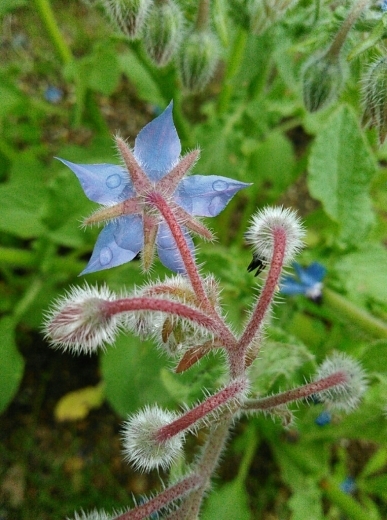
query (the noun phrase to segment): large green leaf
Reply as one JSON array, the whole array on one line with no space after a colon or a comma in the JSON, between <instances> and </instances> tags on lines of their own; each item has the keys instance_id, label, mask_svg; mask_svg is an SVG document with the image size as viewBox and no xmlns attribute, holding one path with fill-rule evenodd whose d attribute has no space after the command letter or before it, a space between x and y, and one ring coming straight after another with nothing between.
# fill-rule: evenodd
<instances>
[{"instance_id":1,"label":"large green leaf","mask_svg":"<svg viewBox=\"0 0 387 520\"><path fill-rule=\"evenodd\" d=\"M220 489L215 490L209 497L202 515L202 520L230 520L228 519L249 520L252 518L248 505L248 497L244 482L238 479L223 485Z\"/></svg>"},{"instance_id":2,"label":"large green leaf","mask_svg":"<svg viewBox=\"0 0 387 520\"><path fill-rule=\"evenodd\" d=\"M339 258L335 266L335 270L344 288L351 296L353 300L371 299L386 303L387 273L387 252L384 246L374 243L363 243L361 249Z\"/></svg>"},{"instance_id":3,"label":"large green leaf","mask_svg":"<svg viewBox=\"0 0 387 520\"><path fill-rule=\"evenodd\" d=\"M150 342L144 342L136 337L121 335L113 347L109 348L102 358L101 366L103 379L106 385L106 397L115 410L122 416L132 413L146 405L157 404L162 407L171 401L160 380L160 371L166 364L165 359L161 358L160 354Z\"/></svg>"},{"instance_id":4,"label":"large green leaf","mask_svg":"<svg viewBox=\"0 0 387 520\"><path fill-rule=\"evenodd\" d=\"M41 222L40 217L40 212L42 207L46 200L47 193L42 179L43 165L32 156L33 155L21 155L14 162L12 168L10 181L0 185L1 212L0 227L0 231L6 232L22 238L31 238L39 236L45 233L45 228Z\"/></svg>"},{"instance_id":5,"label":"large green leaf","mask_svg":"<svg viewBox=\"0 0 387 520\"><path fill-rule=\"evenodd\" d=\"M15 323L12 317L7 316L0 319L0 335L1 339L0 348L0 413L4 411L14 396L18 388L22 378L24 369L24 360L17 349L15 341L14 327Z\"/></svg>"},{"instance_id":6,"label":"large green leaf","mask_svg":"<svg viewBox=\"0 0 387 520\"><path fill-rule=\"evenodd\" d=\"M356 116L348 106L342 106L337 111L332 113L323 129L319 132L312 147L309 159L309 186L312 196L321 201L325 211L338 225L340 240L347 244L356 245L365 237L373 221L373 215L369 193L369 189L376 167L372 154L359 127Z\"/></svg>"}]
</instances>

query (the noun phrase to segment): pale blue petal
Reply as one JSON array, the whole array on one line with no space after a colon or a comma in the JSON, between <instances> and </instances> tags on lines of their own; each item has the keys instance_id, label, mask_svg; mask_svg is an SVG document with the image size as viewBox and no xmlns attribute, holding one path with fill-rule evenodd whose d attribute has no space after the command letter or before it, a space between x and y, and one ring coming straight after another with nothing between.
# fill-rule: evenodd
<instances>
[{"instance_id":1,"label":"pale blue petal","mask_svg":"<svg viewBox=\"0 0 387 520\"><path fill-rule=\"evenodd\" d=\"M158 254L159 257L164 266L173 271L178 273L185 274L186 272L180 253L168 226L164 223L159 225L158 233L156 239ZM182 227L187 242L192 254L194 254L194 245L191 237L185 227Z\"/></svg>"},{"instance_id":2,"label":"pale blue petal","mask_svg":"<svg viewBox=\"0 0 387 520\"><path fill-rule=\"evenodd\" d=\"M297 281L293 278L289 276L290 277L284 277L280 284L280 292L283 294L291 295L300 294L305 294L306 288L306 287L299 282Z\"/></svg>"},{"instance_id":3,"label":"pale blue petal","mask_svg":"<svg viewBox=\"0 0 387 520\"><path fill-rule=\"evenodd\" d=\"M106 164L76 164L66 160L57 158L64 164L70 168L75 174L80 182L83 189L88 198L93 201L102 204L108 204L117 203L130 197L134 194L131 181L127 172L125 169L116 165Z\"/></svg>"},{"instance_id":4,"label":"pale blue petal","mask_svg":"<svg viewBox=\"0 0 387 520\"><path fill-rule=\"evenodd\" d=\"M193 175L183 179L179 184L174 197L177 203L193 216L202 216L213 217L219 214L238 191L250 185L246 183L241 182L225 177L212 175L208 176L200 175Z\"/></svg>"},{"instance_id":5,"label":"pale blue petal","mask_svg":"<svg viewBox=\"0 0 387 520\"><path fill-rule=\"evenodd\" d=\"M316 283L321 282L325 276L326 270L324 266L317 262L314 262L307 267L305 269L296 262L293 265L296 272L301 283L306 288L310 287L314 287Z\"/></svg>"},{"instance_id":6,"label":"pale blue petal","mask_svg":"<svg viewBox=\"0 0 387 520\"><path fill-rule=\"evenodd\" d=\"M130 217L123 217L115 221L109 222L104 228L99 235L89 262L86 268L82 271L81 275L98 271L118 266L131 261L138 253L143 245L143 239L142 222L140 227L137 222L132 228L131 233L131 243L129 243L129 233L125 233L127 223L125 221Z\"/></svg>"},{"instance_id":7,"label":"pale blue petal","mask_svg":"<svg viewBox=\"0 0 387 520\"><path fill-rule=\"evenodd\" d=\"M157 181L170 170L177 161L181 152L181 144L173 122L172 113L173 103L171 102L162 114L145 126L139 133L135 141L134 152L135 157L141 164L149 178L153 181Z\"/></svg>"}]
</instances>

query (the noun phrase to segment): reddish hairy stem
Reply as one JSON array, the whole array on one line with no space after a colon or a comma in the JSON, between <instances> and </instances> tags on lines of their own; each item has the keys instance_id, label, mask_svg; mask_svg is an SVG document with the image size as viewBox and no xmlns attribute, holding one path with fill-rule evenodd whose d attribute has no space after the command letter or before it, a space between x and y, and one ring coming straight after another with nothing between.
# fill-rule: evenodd
<instances>
[{"instance_id":1,"label":"reddish hairy stem","mask_svg":"<svg viewBox=\"0 0 387 520\"><path fill-rule=\"evenodd\" d=\"M202 477L198 475L194 474L185 478L176 484L164 490L144 504L139 506L134 509L122 514L117 517L117 520L141 520L146 518L153 513L158 511L173 501L179 499L199 486L202 482Z\"/></svg>"},{"instance_id":2,"label":"reddish hairy stem","mask_svg":"<svg viewBox=\"0 0 387 520\"><path fill-rule=\"evenodd\" d=\"M169 424L160 428L155 437L158 442L164 442L187 429L216 409L225 404L246 389L246 380L239 380L233 382L229 385L217 393L208 397L207 399L194 408L185 413L181 417Z\"/></svg>"},{"instance_id":3,"label":"reddish hairy stem","mask_svg":"<svg viewBox=\"0 0 387 520\"><path fill-rule=\"evenodd\" d=\"M274 246L273 249L273 254L268 275L264 286L256 306L246 327L238 343L238 348L239 354L245 353L248 346L253 341L260 329L272 301L279 280L281 275L286 247L286 233L283 228L278 228L273 231Z\"/></svg>"},{"instance_id":4,"label":"reddish hairy stem","mask_svg":"<svg viewBox=\"0 0 387 520\"><path fill-rule=\"evenodd\" d=\"M158 192L153 192L148 195L148 201L152 203L159 209L170 229L180 253L182 259L188 276L199 303L205 311L209 313L218 324L217 335L220 338L227 338L224 346L229 349L234 347L236 343L236 339L216 311L213 305L206 294L202 280L199 275L197 267L180 227L173 213L163 197Z\"/></svg>"},{"instance_id":5,"label":"reddish hairy stem","mask_svg":"<svg viewBox=\"0 0 387 520\"><path fill-rule=\"evenodd\" d=\"M181 255L188 276L199 301L202 303L204 309L211 312L213 315L214 309L205 291L195 263L180 226L176 220L173 213L163 197L159 193L153 192L148 195L148 201L154 204L161 213L169 227Z\"/></svg>"},{"instance_id":6,"label":"reddish hairy stem","mask_svg":"<svg viewBox=\"0 0 387 520\"><path fill-rule=\"evenodd\" d=\"M138 311L152 311L163 312L181 317L189 320L195 323L213 333L220 340L223 345L231 345L235 344L235 340L231 333L224 327L220 329L218 321L204 313L181 303L168 300L145 297L136 297L132 298L125 298L113 301L105 301L104 306L104 310L107 316L125 312Z\"/></svg>"},{"instance_id":7,"label":"reddish hairy stem","mask_svg":"<svg viewBox=\"0 0 387 520\"><path fill-rule=\"evenodd\" d=\"M313 394L318 393L336 386L347 382L347 376L345 372L339 371L319 380L291 390L278 394L261 399L249 400L245 402L244 409L253 410L263 410L273 408L290 402L309 397Z\"/></svg>"}]
</instances>

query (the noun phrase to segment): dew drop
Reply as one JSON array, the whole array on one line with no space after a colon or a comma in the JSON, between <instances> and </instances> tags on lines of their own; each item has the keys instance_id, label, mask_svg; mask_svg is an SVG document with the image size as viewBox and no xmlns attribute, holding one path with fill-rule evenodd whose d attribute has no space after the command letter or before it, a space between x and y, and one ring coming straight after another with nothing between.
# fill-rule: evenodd
<instances>
[{"instance_id":1,"label":"dew drop","mask_svg":"<svg viewBox=\"0 0 387 520\"><path fill-rule=\"evenodd\" d=\"M226 182L222 180L216 180L212 185L213 189L216 191L222 191L227 190L227 189L229 186L230 185Z\"/></svg>"},{"instance_id":2,"label":"dew drop","mask_svg":"<svg viewBox=\"0 0 387 520\"><path fill-rule=\"evenodd\" d=\"M224 207L224 203L221 196L215 196L211 201L208 207L208 210L212 216L217 216L219 213Z\"/></svg>"},{"instance_id":3,"label":"dew drop","mask_svg":"<svg viewBox=\"0 0 387 520\"><path fill-rule=\"evenodd\" d=\"M121 183L121 179L120 175L116 174L111 174L106 180L106 186L111 189L117 188Z\"/></svg>"},{"instance_id":4,"label":"dew drop","mask_svg":"<svg viewBox=\"0 0 387 520\"><path fill-rule=\"evenodd\" d=\"M102 266L104 266L108 265L111 261L113 257L113 254L110 248L108 247L103 247L101 251L99 257L100 262Z\"/></svg>"}]
</instances>

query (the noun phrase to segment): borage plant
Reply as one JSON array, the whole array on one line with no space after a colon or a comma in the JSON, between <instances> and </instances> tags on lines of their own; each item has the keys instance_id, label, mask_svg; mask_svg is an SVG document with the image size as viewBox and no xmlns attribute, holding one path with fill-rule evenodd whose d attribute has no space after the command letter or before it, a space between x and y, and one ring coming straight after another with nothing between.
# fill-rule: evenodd
<instances>
[{"instance_id":1,"label":"borage plant","mask_svg":"<svg viewBox=\"0 0 387 520\"><path fill-rule=\"evenodd\" d=\"M176 372L182 373L214 349L223 351L226 376L223 387L194 406L181 413L163 410L152 404L128 418L123 429L124 456L138 469L145 471L160 467L166 470L181 454L185 436L202 428L206 431L206 441L194 461L179 480L172 481L158 494L132 509L111 515L104 512L80 513L75 519L143 519L159 511L167 519L198 519L202 502L232 426L242 415L261 412L281 419L284 425L291 423L293 416L287 404L317 396L328 408L349 411L357 405L365 388L364 374L357 362L341 354L335 354L323 362L313 379L304 385L278 394L262 397L250 394L249 368L259 355L265 324L268 320L283 268L291 262L302 246L303 227L292 210L281 208L266 208L254 215L245 236L254 253L250 269L267 267L266 279L240 335L236 334L227 323L221 307L219 282L211 275L202 275L195 258L195 247L189 233L193 232L207 239L213 239L212 233L196 217L212 217L222 211L234 194L249 185L228 178L216 176L186 175L198 158L199 152L195 150L180 158L181 147L173 122L171 105L139 133L132 151L120 137L115 140L124 165L78 165L62 160L77 176L87 196L104 207L85 220L85 224L107 223L100 234L85 273L113 267L132 260L140 251L144 270L150 270L156 245L161 262L176 274L163 280L154 281L130 295L115 296L107 287L95 288L86 285L82 288L74 288L54 305L46 318L45 331L53 346L77 353L91 353L113 343L120 328L144 338L152 337L161 349L177 359Z\"/></svg>"}]
</instances>

